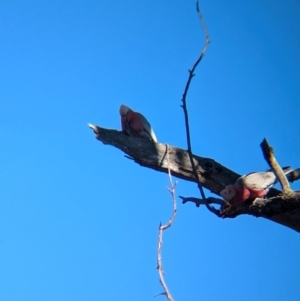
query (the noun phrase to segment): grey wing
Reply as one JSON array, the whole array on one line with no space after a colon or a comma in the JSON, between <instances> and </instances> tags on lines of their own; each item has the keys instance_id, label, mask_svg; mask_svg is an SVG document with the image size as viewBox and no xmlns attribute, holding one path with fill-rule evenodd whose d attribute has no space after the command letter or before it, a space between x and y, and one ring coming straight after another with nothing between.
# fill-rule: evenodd
<instances>
[{"instance_id":1,"label":"grey wing","mask_svg":"<svg viewBox=\"0 0 300 301\"><path fill-rule=\"evenodd\" d=\"M125 125L123 131L125 134L131 136L132 135L131 131L132 133L132 129L126 120Z\"/></svg>"},{"instance_id":2,"label":"grey wing","mask_svg":"<svg viewBox=\"0 0 300 301\"><path fill-rule=\"evenodd\" d=\"M144 126L145 130L147 133L151 138L154 142L157 142L157 139L155 134L150 124L146 118L140 113L136 113L138 114L140 119Z\"/></svg>"},{"instance_id":3,"label":"grey wing","mask_svg":"<svg viewBox=\"0 0 300 301\"><path fill-rule=\"evenodd\" d=\"M252 188L252 189L261 190L266 189L271 187L275 184L277 179L274 173L272 172L254 172L248 174L241 177L237 180L236 185Z\"/></svg>"}]
</instances>

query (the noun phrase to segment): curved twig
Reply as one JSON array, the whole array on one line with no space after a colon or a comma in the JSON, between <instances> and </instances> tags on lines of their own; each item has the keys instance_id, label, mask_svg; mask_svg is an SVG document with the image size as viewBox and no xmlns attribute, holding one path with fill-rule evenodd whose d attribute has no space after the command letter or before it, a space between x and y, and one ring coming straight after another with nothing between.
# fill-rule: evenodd
<instances>
[{"instance_id":1,"label":"curved twig","mask_svg":"<svg viewBox=\"0 0 300 301\"><path fill-rule=\"evenodd\" d=\"M162 264L162 253L163 235L163 231L169 228L173 223L174 222L177 210L177 207L175 195L175 190L177 183L178 182L173 183L172 179L171 172L169 165L169 156L168 145L166 145L167 151L168 171L169 179L171 187L166 189L171 193L173 204L173 211L171 216L168 222L164 225L160 224L159 229L158 241L157 256L157 267L159 275L159 279L162 286L164 290L164 293L162 293L155 296L164 295L165 295L169 301L174 301L174 300L169 290L164 278L164 274Z\"/></svg>"},{"instance_id":2,"label":"curved twig","mask_svg":"<svg viewBox=\"0 0 300 301\"><path fill-rule=\"evenodd\" d=\"M195 74L195 70L200 62L204 56L208 46L210 42L208 32L202 15L200 10L199 3L197 0L196 7L202 27L204 31L205 37L205 43L200 55L194 64L192 68L187 71L189 71L189 75L184 91L182 99L182 103L181 107L183 108L185 119L185 124L187 141L188 151L194 175L197 181L198 186L202 199L203 199L208 210L219 216L219 210L216 209L207 202L203 188L200 182L198 173L196 172L196 168L193 159L191 142L189 126L188 114L186 98L190 85L192 79Z\"/></svg>"}]
</instances>

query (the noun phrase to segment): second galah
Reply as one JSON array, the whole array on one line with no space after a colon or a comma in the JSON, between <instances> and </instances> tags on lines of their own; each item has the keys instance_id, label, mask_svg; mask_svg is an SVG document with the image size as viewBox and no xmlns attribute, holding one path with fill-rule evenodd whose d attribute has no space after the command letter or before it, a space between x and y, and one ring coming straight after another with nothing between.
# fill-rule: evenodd
<instances>
[{"instance_id":1,"label":"second galah","mask_svg":"<svg viewBox=\"0 0 300 301\"><path fill-rule=\"evenodd\" d=\"M273 187L278 180L275 174L271 171L264 172L255 172L249 173L237 179L236 183L233 185L229 185L224 188L220 193L224 200L228 201L232 205L236 206L244 201L249 199L253 199L259 197L264 197L268 193L269 189ZM285 175L293 170L290 168L284 168Z\"/></svg>"},{"instance_id":2,"label":"second galah","mask_svg":"<svg viewBox=\"0 0 300 301\"><path fill-rule=\"evenodd\" d=\"M149 138L155 142L157 142L157 139L155 134L149 122L148 121L141 113L135 112L128 107L124 105L121 105L119 110L121 117L121 121L122 131L129 135L137 137Z\"/></svg>"}]
</instances>

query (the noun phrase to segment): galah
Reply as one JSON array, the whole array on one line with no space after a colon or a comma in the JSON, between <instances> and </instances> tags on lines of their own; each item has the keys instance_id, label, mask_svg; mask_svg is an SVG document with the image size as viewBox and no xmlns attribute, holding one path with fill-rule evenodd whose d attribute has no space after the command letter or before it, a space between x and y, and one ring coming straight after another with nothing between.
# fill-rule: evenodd
<instances>
[{"instance_id":1,"label":"galah","mask_svg":"<svg viewBox=\"0 0 300 301\"><path fill-rule=\"evenodd\" d=\"M235 184L226 186L220 193L224 200L228 201L232 205L236 206L244 201L249 199L253 199L259 197L264 197L268 192L278 181L276 175L271 171L267 171L265 172L252 172L238 178ZM285 174L289 173L293 171L291 168L284 168Z\"/></svg>"},{"instance_id":2,"label":"galah","mask_svg":"<svg viewBox=\"0 0 300 301\"><path fill-rule=\"evenodd\" d=\"M150 124L147 120L141 113L135 112L128 107L124 105L121 105L119 110L121 117L121 121L122 131L129 135L137 137L149 138L155 142L157 142L157 139L155 134Z\"/></svg>"}]
</instances>

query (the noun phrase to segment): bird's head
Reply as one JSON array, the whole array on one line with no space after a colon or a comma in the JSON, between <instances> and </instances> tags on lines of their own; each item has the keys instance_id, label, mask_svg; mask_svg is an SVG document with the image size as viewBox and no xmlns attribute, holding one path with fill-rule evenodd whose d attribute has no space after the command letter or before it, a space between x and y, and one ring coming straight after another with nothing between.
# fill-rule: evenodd
<instances>
[{"instance_id":1,"label":"bird's head","mask_svg":"<svg viewBox=\"0 0 300 301\"><path fill-rule=\"evenodd\" d=\"M231 201L236 194L236 191L234 185L230 185L226 186L220 193L220 195L224 200L228 201Z\"/></svg>"}]
</instances>

